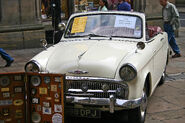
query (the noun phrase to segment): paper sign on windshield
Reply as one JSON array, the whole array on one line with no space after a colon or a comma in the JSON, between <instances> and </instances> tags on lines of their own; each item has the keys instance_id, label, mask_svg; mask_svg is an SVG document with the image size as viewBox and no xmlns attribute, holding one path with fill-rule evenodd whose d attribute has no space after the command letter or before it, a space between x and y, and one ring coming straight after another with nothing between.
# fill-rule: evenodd
<instances>
[{"instance_id":1,"label":"paper sign on windshield","mask_svg":"<svg viewBox=\"0 0 185 123\"><path fill-rule=\"evenodd\" d=\"M118 27L124 27L128 28L135 29L136 19L136 17L122 16L116 16L115 25L113 26Z\"/></svg>"},{"instance_id":2,"label":"paper sign on windshield","mask_svg":"<svg viewBox=\"0 0 185 123\"><path fill-rule=\"evenodd\" d=\"M79 17L75 18L72 26L72 30L71 33L75 33L84 32L85 30L87 19L87 17Z\"/></svg>"}]
</instances>

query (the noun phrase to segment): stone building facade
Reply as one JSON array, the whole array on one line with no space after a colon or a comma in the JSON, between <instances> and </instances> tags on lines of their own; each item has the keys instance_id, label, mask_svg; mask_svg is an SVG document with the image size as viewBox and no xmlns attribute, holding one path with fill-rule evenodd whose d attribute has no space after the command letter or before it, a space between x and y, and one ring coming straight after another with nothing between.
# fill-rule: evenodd
<instances>
[{"instance_id":1,"label":"stone building facade","mask_svg":"<svg viewBox=\"0 0 185 123\"><path fill-rule=\"evenodd\" d=\"M0 47L2 48L15 49L25 48L38 47L39 45L39 40L44 37L44 27L41 22L40 15L40 2L37 0L0 0Z\"/></svg>"},{"instance_id":2,"label":"stone building facade","mask_svg":"<svg viewBox=\"0 0 185 123\"><path fill-rule=\"evenodd\" d=\"M162 6L160 5L159 0L146 0L146 3L145 12L148 23L148 25L153 25L162 27L162 13L161 9L162 11ZM176 4L176 1L178 0L167 0L170 2L174 4Z\"/></svg>"}]
</instances>

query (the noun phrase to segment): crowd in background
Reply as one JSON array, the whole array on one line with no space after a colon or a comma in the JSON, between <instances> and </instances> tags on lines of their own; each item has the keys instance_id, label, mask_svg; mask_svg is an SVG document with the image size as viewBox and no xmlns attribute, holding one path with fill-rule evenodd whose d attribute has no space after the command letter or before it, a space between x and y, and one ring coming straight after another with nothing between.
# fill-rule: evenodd
<instances>
[{"instance_id":1,"label":"crowd in background","mask_svg":"<svg viewBox=\"0 0 185 123\"><path fill-rule=\"evenodd\" d=\"M116 10L121 11L119 10L126 11L132 11L133 7L133 0L99 0L99 6L98 10L104 11L111 10ZM52 16L52 7L51 5L53 0L41 0L41 7L42 19L44 19L51 18ZM74 0L76 5L76 3L77 3L81 5L84 4L82 5L88 6L88 1L86 0ZM61 0L54 0L59 2ZM96 10L95 8L94 10Z\"/></svg>"},{"instance_id":2,"label":"crowd in background","mask_svg":"<svg viewBox=\"0 0 185 123\"><path fill-rule=\"evenodd\" d=\"M101 11L115 10L122 11L132 11L133 1L134 0L99 0L99 4L100 6L98 10Z\"/></svg>"}]
</instances>

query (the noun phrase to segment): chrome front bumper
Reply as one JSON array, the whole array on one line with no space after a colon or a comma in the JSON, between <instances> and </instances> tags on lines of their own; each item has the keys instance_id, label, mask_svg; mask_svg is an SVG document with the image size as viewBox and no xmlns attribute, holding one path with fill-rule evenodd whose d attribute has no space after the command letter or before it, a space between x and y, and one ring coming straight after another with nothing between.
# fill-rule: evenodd
<instances>
[{"instance_id":1,"label":"chrome front bumper","mask_svg":"<svg viewBox=\"0 0 185 123\"><path fill-rule=\"evenodd\" d=\"M69 103L77 104L86 105L102 106L109 106L109 109L110 113L114 113L115 109L115 107L120 107L126 109L132 109L140 106L144 97L143 95L141 98L140 98L132 100L116 99L115 100L114 95L110 95L110 97L108 98L99 98L83 97L67 96L66 97L66 102Z\"/></svg>"}]
</instances>

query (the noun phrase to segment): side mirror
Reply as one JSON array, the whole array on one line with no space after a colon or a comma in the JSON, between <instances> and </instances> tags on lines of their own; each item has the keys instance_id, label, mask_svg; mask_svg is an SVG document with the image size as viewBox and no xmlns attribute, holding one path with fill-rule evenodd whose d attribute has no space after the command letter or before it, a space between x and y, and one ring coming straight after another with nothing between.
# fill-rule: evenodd
<instances>
[{"instance_id":1,"label":"side mirror","mask_svg":"<svg viewBox=\"0 0 185 123\"><path fill-rule=\"evenodd\" d=\"M136 54L138 51L139 50L143 50L145 47L145 43L143 42L138 42L136 46L137 48L135 52Z\"/></svg>"},{"instance_id":2,"label":"side mirror","mask_svg":"<svg viewBox=\"0 0 185 123\"><path fill-rule=\"evenodd\" d=\"M47 46L47 41L45 39L41 39L40 41L42 48L43 46L46 50Z\"/></svg>"},{"instance_id":3,"label":"side mirror","mask_svg":"<svg viewBox=\"0 0 185 123\"><path fill-rule=\"evenodd\" d=\"M59 23L58 26L60 30L65 30L66 26L65 23Z\"/></svg>"},{"instance_id":4,"label":"side mirror","mask_svg":"<svg viewBox=\"0 0 185 123\"><path fill-rule=\"evenodd\" d=\"M139 42L137 43L137 47L139 50L143 50L145 47L145 43L143 42Z\"/></svg>"}]
</instances>

